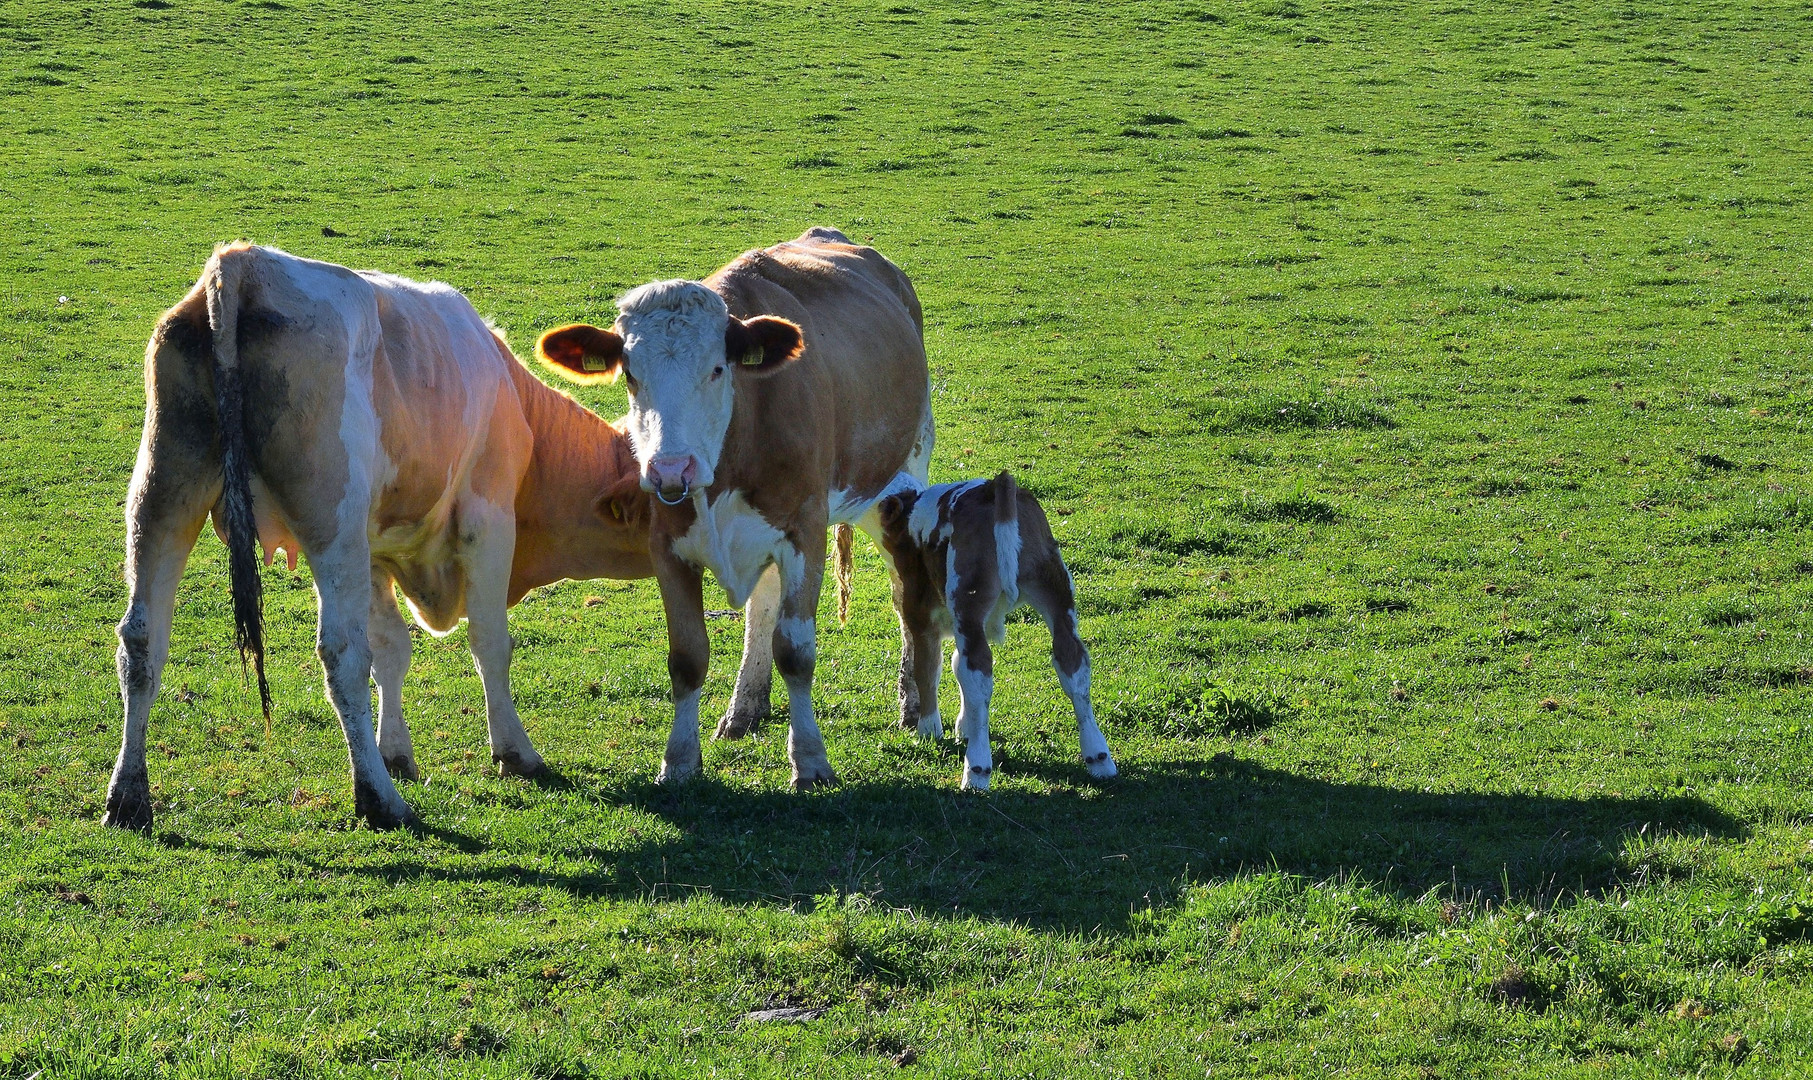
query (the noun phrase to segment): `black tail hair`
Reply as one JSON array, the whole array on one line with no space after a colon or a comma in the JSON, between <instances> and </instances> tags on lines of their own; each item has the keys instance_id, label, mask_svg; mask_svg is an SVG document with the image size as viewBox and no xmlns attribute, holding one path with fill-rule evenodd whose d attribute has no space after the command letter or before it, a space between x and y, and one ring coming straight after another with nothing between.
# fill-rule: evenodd
<instances>
[{"instance_id":1,"label":"black tail hair","mask_svg":"<svg viewBox=\"0 0 1813 1080\"><path fill-rule=\"evenodd\" d=\"M235 625L235 641L244 664L248 659L255 672L263 716L268 727L271 716L271 697L265 673L259 543L249 483L251 471L244 421L243 389L238 352L238 317L244 291L242 275L248 252L238 248L216 253L206 285L207 313L213 340L214 374L224 485L220 508L227 538L228 560Z\"/></svg>"}]
</instances>

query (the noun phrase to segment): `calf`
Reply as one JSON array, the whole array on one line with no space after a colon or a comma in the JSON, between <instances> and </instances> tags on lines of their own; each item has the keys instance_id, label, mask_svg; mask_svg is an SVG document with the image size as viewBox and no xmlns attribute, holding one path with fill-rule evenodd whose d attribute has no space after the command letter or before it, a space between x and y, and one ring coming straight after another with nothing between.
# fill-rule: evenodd
<instances>
[{"instance_id":1,"label":"calf","mask_svg":"<svg viewBox=\"0 0 1813 1080\"><path fill-rule=\"evenodd\" d=\"M890 496L878 505L884 545L900 582L902 619L915 640L919 736L933 740L944 733L936 701L943 639L954 634L957 641L952 663L962 699L956 734L967 742L963 789L987 789L993 771L987 718L994 684L991 644L1004 640L1006 616L1023 603L1035 608L1052 633L1052 661L1076 714L1082 758L1092 778L1107 779L1118 774L1089 700L1090 668L1087 650L1078 636L1073 584L1040 505L1004 472L992 480L968 480Z\"/></svg>"}]
</instances>

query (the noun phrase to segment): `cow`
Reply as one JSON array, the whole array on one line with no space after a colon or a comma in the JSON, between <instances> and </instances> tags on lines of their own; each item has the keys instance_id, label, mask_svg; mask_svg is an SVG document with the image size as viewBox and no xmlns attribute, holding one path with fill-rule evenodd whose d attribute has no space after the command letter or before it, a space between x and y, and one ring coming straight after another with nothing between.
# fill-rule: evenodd
<instances>
[{"instance_id":1,"label":"cow","mask_svg":"<svg viewBox=\"0 0 1813 1080\"><path fill-rule=\"evenodd\" d=\"M667 618L674 719L658 780L680 782L702 769L698 712L710 651L703 618L702 569L710 569L734 606L745 606L745 656L760 659L766 645L787 686L792 783L797 790L837 782L810 704L827 525L856 525L878 538L875 504L888 495L925 486L934 439L921 309L909 279L882 255L830 228L811 228L796 240L744 253L703 281L669 280L645 284L622 295L612 330L578 323L547 331L537 343L537 356L550 368L578 382L626 378L631 405L625 421L643 489L654 495L649 547ZM735 737L747 710L766 704L768 665L746 661L719 736ZM917 713L914 657L904 624L900 688L903 720Z\"/></svg>"},{"instance_id":2,"label":"cow","mask_svg":"<svg viewBox=\"0 0 1813 1080\"><path fill-rule=\"evenodd\" d=\"M320 605L317 649L349 750L356 813L376 828L407 824L414 817L390 778L419 775L398 695L411 658L410 632L396 604L400 589L416 622L434 634L448 633L463 616L484 689L491 756L502 774L532 776L544 769L511 700L506 612L531 588L565 579L650 577L647 499L625 433L540 381L456 289L300 258L272 248L237 243L216 249L192 290L159 320L146 349L146 420L126 506L128 607L119 627L117 663L125 712L122 745L107 793L106 824L148 830L153 818L145 756L146 718L167 659L176 584L209 515L227 546L237 642L254 669L267 723L271 699L264 675L258 547L267 565L277 549L307 557ZM369 678L378 685L379 713L374 743Z\"/></svg>"},{"instance_id":3,"label":"cow","mask_svg":"<svg viewBox=\"0 0 1813 1080\"><path fill-rule=\"evenodd\" d=\"M991 644L1004 640L1006 616L1025 603L1043 618L1052 636L1052 662L1075 713L1082 759L1091 777L1106 780L1118 774L1090 702L1090 660L1078 631L1073 582L1039 502L1004 471L992 480L966 480L886 497L877 508L884 546L901 583L902 615L915 637L921 736L937 739L942 733L937 694L943 639L955 635L952 669L959 685L961 703L956 735L967 742L961 789L988 789L993 768L989 739L989 712L994 682Z\"/></svg>"}]
</instances>

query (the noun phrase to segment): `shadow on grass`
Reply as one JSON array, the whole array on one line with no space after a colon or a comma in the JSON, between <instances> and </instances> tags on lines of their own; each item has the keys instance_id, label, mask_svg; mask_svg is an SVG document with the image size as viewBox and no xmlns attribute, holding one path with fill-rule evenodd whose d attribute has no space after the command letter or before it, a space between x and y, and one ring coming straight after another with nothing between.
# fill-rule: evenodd
<instances>
[{"instance_id":1,"label":"shadow on grass","mask_svg":"<svg viewBox=\"0 0 1813 1080\"><path fill-rule=\"evenodd\" d=\"M1141 767L1099 788L1088 785L1081 769L1030 761L1007 761L1001 775L1038 775L1060 789L1041 794L1002 789L977 797L945 787L849 777L841 788L804 795L733 788L706 775L677 790L587 776L569 781L575 813L589 804L637 809L672 823L680 838L634 843L572 844L527 860L510 846L431 826L423 834L462 853L391 857L377 863L316 865L318 871L408 880L478 881L560 889L576 895L679 900L705 892L732 902L811 904L817 895L858 892L927 914L971 915L1057 929L1118 929L1133 911L1164 902L1182 885L1226 879L1244 871L1276 869L1317 879L1352 876L1399 896L1416 897L1436 887L1458 898L1554 905L1601 893L1620 880L1626 848L1640 836L1686 835L1733 839L1746 835L1741 824L1697 797L1557 797L1471 793L1437 794L1308 778L1220 754L1209 760Z\"/></svg>"}]
</instances>

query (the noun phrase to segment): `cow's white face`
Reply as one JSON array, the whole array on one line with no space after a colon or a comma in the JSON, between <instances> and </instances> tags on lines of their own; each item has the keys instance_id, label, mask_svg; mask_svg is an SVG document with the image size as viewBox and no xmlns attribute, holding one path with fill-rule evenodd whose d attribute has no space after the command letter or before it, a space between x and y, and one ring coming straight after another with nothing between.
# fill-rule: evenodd
<instances>
[{"instance_id":1,"label":"cow's white face","mask_svg":"<svg viewBox=\"0 0 1813 1080\"><path fill-rule=\"evenodd\" d=\"M745 321L732 318L722 298L696 281L657 281L630 291L619 302L619 318L611 332L580 324L548 332L537 344L538 356L562 374L579 382L614 378L620 371L627 380L630 409L626 422L644 490L673 505L713 482L731 417L738 378L771 373L798 356L803 343L796 324L766 315Z\"/></svg>"}]
</instances>

